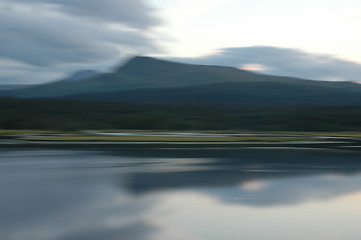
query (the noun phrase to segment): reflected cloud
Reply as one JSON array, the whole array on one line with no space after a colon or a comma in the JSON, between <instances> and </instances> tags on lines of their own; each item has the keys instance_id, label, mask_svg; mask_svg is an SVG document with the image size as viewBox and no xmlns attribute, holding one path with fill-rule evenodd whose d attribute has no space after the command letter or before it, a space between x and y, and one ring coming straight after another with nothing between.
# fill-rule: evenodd
<instances>
[{"instance_id":1,"label":"reflected cloud","mask_svg":"<svg viewBox=\"0 0 361 240\"><path fill-rule=\"evenodd\" d=\"M324 201L350 194L361 192L361 175L350 176L346 176L336 179L331 179L326 176L320 175L322 176L302 177L283 179L271 179L265 184L258 186L256 182L251 184L250 189L233 187L217 188L209 188L203 192L217 198L221 201L233 204L239 204L257 207L265 207L300 204L305 202Z\"/></svg>"},{"instance_id":2,"label":"reflected cloud","mask_svg":"<svg viewBox=\"0 0 361 240\"><path fill-rule=\"evenodd\" d=\"M266 182L260 181L249 181L247 182L248 181L241 183L241 189L247 191L259 191L265 188L266 186Z\"/></svg>"},{"instance_id":3,"label":"reflected cloud","mask_svg":"<svg viewBox=\"0 0 361 240\"><path fill-rule=\"evenodd\" d=\"M88 229L79 233L75 233L62 237L56 239L58 240L100 240L98 239L107 240L120 240L118 239L127 240L137 240L135 239L144 240L151 239L150 237L153 231L157 230L152 226L140 221L138 222L127 225L113 228L102 228Z\"/></svg>"},{"instance_id":4,"label":"reflected cloud","mask_svg":"<svg viewBox=\"0 0 361 240\"><path fill-rule=\"evenodd\" d=\"M41 179L26 181L12 182L5 187L3 182L0 186L2 193L0 200L0 239L54 240L90 240L94 239L114 240L119 238L129 240L137 239L141 240L150 238L157 228L145 220L143 216L153 204L152 200L145 198L137 199L105 183L90 179L85 182L72 178L70 179L45 179Z\"/></svg>"}]
</instances>

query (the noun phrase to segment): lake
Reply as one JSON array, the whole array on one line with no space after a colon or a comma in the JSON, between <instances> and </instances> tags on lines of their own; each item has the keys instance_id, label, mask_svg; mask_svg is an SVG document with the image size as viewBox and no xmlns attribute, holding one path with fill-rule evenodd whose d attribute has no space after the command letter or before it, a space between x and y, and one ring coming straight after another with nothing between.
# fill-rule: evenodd
<instances>
[{"instance_id":1,"label":"lake","mask_svg":"<svg viewBox=\"0 0 361 240\"><path fill-rule=\"evenodd\" d=\"M185 240L232 240L236 239L255 240L361 240L360 224L361 220L361 161L360 152L312 149L221 149L139 149L97 150L1 149L0 157L0 240Z\"/></svg>"}]
</instances>

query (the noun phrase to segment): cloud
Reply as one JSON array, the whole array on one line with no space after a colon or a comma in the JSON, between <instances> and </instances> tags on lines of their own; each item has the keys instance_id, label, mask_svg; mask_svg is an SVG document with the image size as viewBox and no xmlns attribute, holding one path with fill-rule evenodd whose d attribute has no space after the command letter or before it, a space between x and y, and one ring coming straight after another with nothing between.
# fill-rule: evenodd
<instances>
[{"instance_id":1,"label":"cloud","mask_svg":"<svg viewBox=\"0 0 361 240\"><path fill-rule=\"evenodd\" d=\"M361 81L361 64L354 62L341 59L331 55L310 53L296 49L264 46L255 46L253 47L229 48L221 49L210 55L197 58L173 58L172 60L190 63L217 65L229 66L247 69L251 66L257 66L258 72L275 75L289 76L309 79L322 80L336 80Z\"/></svg>"},{"instance_id":2,"label":"cloud","mask_svg":"<svg viewBox=\"0 0 361 240\"><path fill-rule=\"evenodd\" d=\"M82 0L11 0L19 3L26 4L31 3L46 4L54 10L75 16L82 17L108 22L121 23L130 27L142 29L151 27L159 23L159 21L149 13L153 10L145 4L142 0L87 0L86 1Z\"/></svg>"},{"instance_id":3,"label":"cloud","mask_svg":"<svg viewBox=\"0 0 361 240\"><path fill-rule=\"evenodd\" d=\"M152 28L161 24L160 20L155 16L155 12L141 0L109 0L101 1L89 0L85 1L77 0L0 0L0 58L9 61L15 61L35 68L39 67L48 68L48 71L56 71L77 65L91 64L96 65L103 65L116 62L123 56L130 53L138 52L146 54L160 51L152 36ZM38 81L34 79L27 79L33 82ZM39 78L45 77L39 73ZM6 83L12 83L10 78Z\"/></svg>"},{"instance_id":4,"label":"cloud","mask_svg":"<svg viewBox=\"0 0 361 240\"><path fill-rule=\"evenodd\" d=\"M22 84L41 83L63 79L67 77L71 74L77 71L87 69L95 69L101 72L107 69L110 65L115 64L112 62L105 62L102 64L96 62L92 63L73 63L71 66L67 65L55 67L47 67L37 66L26 64L21 62L4 59L0 59L0 84Z\"/></svg>"}]
</instances>

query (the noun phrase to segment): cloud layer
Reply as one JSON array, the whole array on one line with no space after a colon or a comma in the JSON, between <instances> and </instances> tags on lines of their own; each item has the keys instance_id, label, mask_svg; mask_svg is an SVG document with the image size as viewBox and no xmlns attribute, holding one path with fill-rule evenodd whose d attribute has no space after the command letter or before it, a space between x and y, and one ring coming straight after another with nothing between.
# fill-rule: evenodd
<instances>
[{"instance_id":1,"label":"cloud layer","mask_svg":"<svg viewBox=\"0 0 361 240\"><path fill-rule=\"evenodd\" d=\"M196 58L173 58L173 60L191 63L217 65L229 66L243 68L249 70L257 70L262 73L276 75L290 76L309 79L324 80L332 80L361 81L361 64L354 62L344 60L331 55L308 53L297 49L261 46L256 46L252 47L230 48L221 49L215 53L204 57Z\"/></svg>"},{"instance_id":2,"label":"cloud layer","mask_svg":"<svg viewBox=\"0 0 361 240\"><path fill-rule=\"evenodd\" d=\"M155 15L154 11L141 0L106 0L102 1L90 0L85 1L81 0L0 0L0 56L3 64L7 61L21 65L25 64L29 66L51 68L68 65L81 64L102 64L116 61L122 55L136 52L147 53L153 53L159 51L151 36L151 29L161 23ZM5 65L0 65L1 69Z\"/></svg>"}]
</instances>

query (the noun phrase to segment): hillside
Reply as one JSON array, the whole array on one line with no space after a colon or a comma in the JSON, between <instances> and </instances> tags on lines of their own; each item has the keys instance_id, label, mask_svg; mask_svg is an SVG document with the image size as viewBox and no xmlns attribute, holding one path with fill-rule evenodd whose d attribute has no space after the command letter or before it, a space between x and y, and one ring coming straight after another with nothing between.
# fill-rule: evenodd
<instances>
[{"instance_id":1,"label":"hillside","mask_svg":"<svg viewBox=\"0 0 361 240\"><path fill-rule=\"evenodd\" d=\"M78 71L73 73L66 78L61 81L67 81L71 82L82 81L94 78L99 75L101 74L96 71L92 70L81 70L83 71Z\"/></svg>"},{"instance_id":2,"label":"hillside","mask_svg":"<svg viewBox=\"0 0 361 240\"><path fill-rule=\"evenodd\" d=\"M164 103L208 103L229 104L252 105L277 105L281 106L294 105L354 105L361 105L361 94L357 92L330 87L303 85L298 83L262 82L228 82L226 83L218 83L206 85L175 88L144 89L107 93L95 93L64 96L64 98L73 99L112 101L161 104Z\"/></svg>"},{"instance_id":3,"label":"hillside","mask_svg":"<svg viewBox=\"0 0 361 240\"><path fill-rule=\"evenodd\" d=\"M29 87L29 85L23 84L0 84L0 91L9 90L19 89Z\"/></svg>"},{"instance_id":4,"label":"hillside","mask_svg":"<svg viewBox=\"0 0 361 240\"><path fill-rule=\"evenodd\" d=\"M316 104L321 99L327 99L319 104L359 104L358 97L361 93L361 85L350 82L332 82L307 80L287 77L263 75L249 72L229 67L183 64L146 57L135 57L112 73L101 74L82 81L59 81L11 91L3 91L0 95L24 98L48 98L70 96L70 97L91 99L141 102L151 100L155 102L161 102L165 100L170 100L174 102L181 102L184 98L197 102L208 101L213 99L227 102L244 103L250 102L255 103L259 100L260 104L271 101L277 104L285 104L290 97L290 103L303 104ZM134 99L133 94L138 94L138 99ZM153 98L156 94L160 96L157 100ZM335 93L336 100L331 100ZM133 93L129 90L138 90ZM140 99L140 94L145 96ZM311 100L307 100L312 94ZM274 98L283 99L282 101Z\"/></svg>"}]
</instances>

